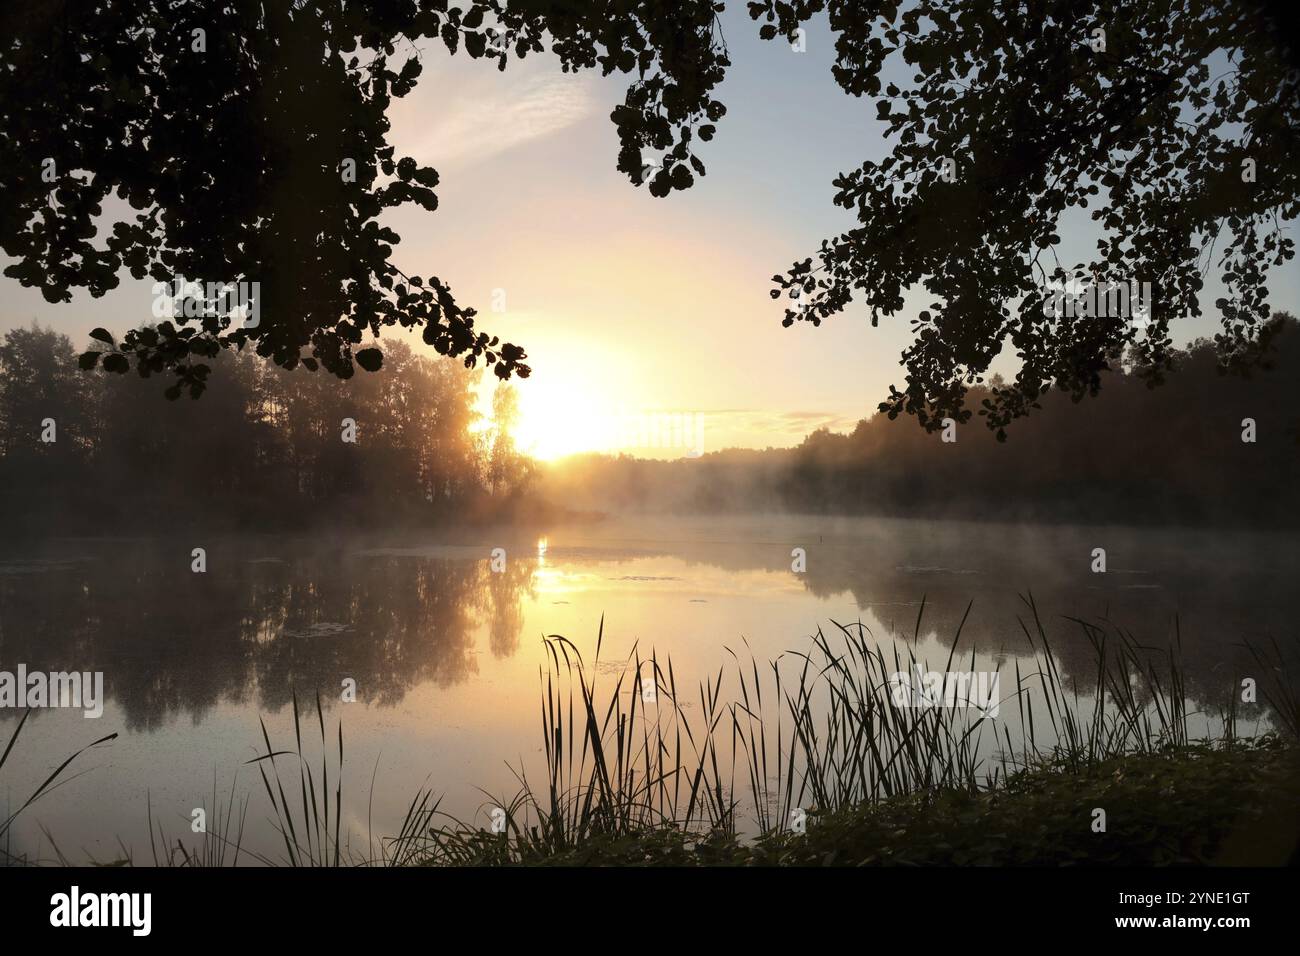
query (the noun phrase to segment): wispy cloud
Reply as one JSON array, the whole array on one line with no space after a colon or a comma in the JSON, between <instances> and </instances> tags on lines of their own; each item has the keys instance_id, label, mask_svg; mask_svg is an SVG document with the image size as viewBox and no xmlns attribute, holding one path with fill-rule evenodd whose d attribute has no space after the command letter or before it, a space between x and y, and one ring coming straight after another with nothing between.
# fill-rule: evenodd
<instances>
[{"instance_id":1,"label":"wispy cloud","mask_svg":"<svg viewBox=\"0 0 1300 956\"><path fill-rule=\"evenodd\" d=\"M475 62L472 69L450 64L432 76L427 73L413 94L392 107L395 141L400 151L438 168L477 163L573 125L592 114L597 104L588 77L520 68L514 64L503 74Z\"/></svg>"}]
</instances>

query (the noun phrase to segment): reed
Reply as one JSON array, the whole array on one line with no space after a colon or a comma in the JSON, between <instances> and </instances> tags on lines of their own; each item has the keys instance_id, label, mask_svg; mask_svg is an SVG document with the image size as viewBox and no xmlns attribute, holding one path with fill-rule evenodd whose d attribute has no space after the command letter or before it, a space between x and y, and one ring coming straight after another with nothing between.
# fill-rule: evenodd
<instances>
[{"instance_id":1,"label":"reed","mask_svg":"<svg viewBox=\"0 0 1300 956\"><path fill-rule=\"evenodd\" d=\"M518 792L492 802L504 812L504 829L496 833L430 812L406 843L411 858L435 864L539 862L596 841L605 847L670 831L707 845L787 833L795 810L833 815L900 797L929 799L951 793L984 794L997 790L1011 776L1038 768L1077 774L1124 755L1166 753L1211 743L1230 746L1239 734L1236 695L1230 694L1212 734L1193 736L1178 635L1168 649L1147 648L1117 625L1072 619L1094 652L1088 693L1081 694L1078 679L1065 675L1031 595L1019 624L1034 650L1031 665L1014 664L1014 681L1000 701L1001 720L961 707L900 707L890 698L891 676L931 667L915 655L925 609L922 601L911 642L881 641L861 622L817 630L806 652L790 652L761 666L755 656L730 652L729 664L696 685L688 711L670 659L643 658L636 648L605 690L598 687L603 618L591 662L564 636L546 637L548 666L541 671L541 721L546 767L542 783L517 768ZM1265 696L1282 730L1294 736L1296 698L1279 649L1274 648L1266 671L1271 678ZM952 672L965 620L963 615L940 670ZM641 678L653 680L654 701L639 692ZM974 651L961 667L976 670Z\"/></svg>"},{"instance_id":2,"label":"reed","mask_svg":"<svg viewBox=\"0 0 1300 956\"><path fill-rule=\"evenodd\" d=\"M46 777L16 809L0 818L0 858L7 862L26 862L21 858L13 855L10 837L13 823L21 814L53 789L57 781L79 756L96 747L114 740L119 735L113 732L81 748L65 759ZM0 755L0 781L4 781L3 770L31 714L30 708L25 710L15 727Z\"/></svg>"}]
</instances>

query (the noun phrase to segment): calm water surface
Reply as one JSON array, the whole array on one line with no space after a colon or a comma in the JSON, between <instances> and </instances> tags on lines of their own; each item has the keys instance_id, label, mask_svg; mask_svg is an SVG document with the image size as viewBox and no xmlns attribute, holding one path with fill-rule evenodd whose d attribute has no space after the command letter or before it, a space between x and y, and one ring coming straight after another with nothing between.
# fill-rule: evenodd
<instances>
[{"instance_id":1,"label":"calm water surface","mask_svg":"<svg viewBox=\"0 0 1300 956\"><path fill-rule=\"evenodd\" d=\"M277 746L292 747L291 697L324 699L331 741L339 718L344 731L344 828L364 852L369 818L376 835L393 833L417 787L431 785L457 817L486 825L486 802L476 788L509 795L515 788L509 765L536 768L542 756L539 686L544 635L563 634L590 657L604 617L603 661L620 662L634 650L670 655L680 685L696 683L728 663L727 647L763 660L806 647L815 629L860 621L887 645L895 639L940 666L969 606L958 649L989 668L1030 654L1020 626L1031 618L1022 596L1031 594L1066 672L1087 688L1093 652L1072 618L1109 619L1152 646L1180 640L1192 696L1213 697L1249 666L1243 641L1296 642L1300 545L1286 536L1252 533L761 516L723 519L622 519L531 533L408 534L363 538L70 541L0 545L0 669L103 671L107 704L97 721L65 709L34 712L0 777L0 807L19 804L62 759L93 739L118 731L118 740L80 757L67 781L25 814L11 837L11 851L53 858L42 824L70 860L120 858L119 839L139 862L151 862L145 801L168 834L189 838L190 810L212 804L211 791L251 793L246 843L256 851L279 856L257 770L245 762L262 752L260 717ZM207 573L190 572L190 548L207 547ZM0 734L6 742L19 715L0 708ZM1107 549L1107 573L1091 573L1092 549ZM340 702L342 681L356 681L357 702ZM505 571L493 573L489 554L505 548ZM806 551L806 572L792 571L794 547Z\"/></svg>"}]
</instances>

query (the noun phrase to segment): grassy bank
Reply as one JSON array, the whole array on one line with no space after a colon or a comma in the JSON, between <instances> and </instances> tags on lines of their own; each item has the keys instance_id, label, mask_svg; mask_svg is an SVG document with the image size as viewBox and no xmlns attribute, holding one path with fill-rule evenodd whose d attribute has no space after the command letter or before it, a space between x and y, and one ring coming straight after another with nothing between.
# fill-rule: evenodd
<instances>
[{"instance_id":1,"label":"grassy bank","mask_svg":"<svg viewBox=\"0 0 1300 956\"><path fill-rule=\"evenodd\" d=\"M478 839L477 857L464 860L481 865L604 866L1039 866L1300 865L1300 752L1275 735L1229 746L1193 745L1160 753L1112 758L1091 766L1047 765L1013 775L998 790L982 793L959 791L898 796L876 804L808 815L805 833L771 833L749 843L725 835L701 836L673 826L592 838L570 851L518 855L501 840ZM1093 810L1106 810L1106 832L1095 832Z\"/></svg>"}]
</instances>

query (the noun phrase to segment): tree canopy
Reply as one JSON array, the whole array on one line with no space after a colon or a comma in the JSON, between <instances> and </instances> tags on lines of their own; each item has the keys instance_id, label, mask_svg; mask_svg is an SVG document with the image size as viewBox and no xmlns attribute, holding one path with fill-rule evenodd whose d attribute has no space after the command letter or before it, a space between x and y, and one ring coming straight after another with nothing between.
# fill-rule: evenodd
<instances>
[{"instance_id":1,"label":"tree canopy","mask_svg":"<svg viewBox=\"0 0 1300 956\"><path fill-rule=\"evenodd\" d=\"M116 0L112 4L21 2L0 11L0 247L15 260L4 272L55 302L69 302L73 287L104 295L127 269L135 279L258 282L258 325L211 308L129 332L119 344L103 329L95 334L109 349L85 353L86 368L102 360L109 371L172 372L179 378L168 394L200 393L218 351L250 345L285 368L319 366L342 378L382 364L382 352L361 343L387 325L422 329L424 342L472 367L482 360L502 379L529 374L525 350L477 328L475 309L458 303L447 282L403 273L391 261L400 236L377 221L384 211L409 201L436 210L438 173L392 147L385 113L393 99L410 93L423 70L416 42L431 38L504 67L509 58L551 48L567 71L590 68L635 75L625 102L612 114L622 142L618 164L641 183L644 147L670 151L677 158L648 178L657 195L689 186L692 135L707 140L723 108L708 96L727 61L711 30L716 16L710 3L613 4L474 1L456 8L438 0L173 2L169 0ZM97 222L111 193L130 204L134 221L116 222L104 242L97 242Z\"/></svg>"},{"instance_id":2,"label":"tree canopy","mask_svg":"<svg viewBox=\"0 0 1300 956\"><path fill-rule=\"evenodd\" d=\"M835 201L859 222L774 278L773 298L790 297L783 322L819 322L859 301L874 322L901 313L909 291L930 295L902 357L907 382L880 406L892 416L912 413L927 429L971 418L966 396L1008 346L1019 359L1015 379L992 387L979 412L999 435L1054 385L1077 398L1099 390L1101 373L1129 349L1153 385L1171 368L1170 322L1202 312L1198 296L1212 267L1225 287L1216 342L1224 368L1249 368L1268 344L1268 270L1295 255L1284 226L1300 211L1300 174L1295 163L1300 82L1294 51L1282 44L1285 4L1245 0L915 0L761 0L746 5L763 39L795 41L806 22L825 13L836 37L834 78L846 93L872 99L891 151L837 177ZM619 133L618 169L657 196L688 188L706 171L696 146L711 139L726 107L713 96L730 63L717 18L724 4L699 0L622 2L377 0L369 3L237 0L215 3L120 0L111 4L14 2L0 14L0 248L16 260L4 273L60 302L77 286L102 296L119 276L260 281L262 322L251 328L227 315L202 314L133 331L82 361L114 371L173 372L193 396L202 390L211 355L247 345L286 368L321 366L344 379L383 360L365 338L393 325L422 329L425 343L472 366L483 360L502 378L528 375L525 350L483 331L441 278L404 275L391 261L399 236L376 221L386 209L410 201L435 210L438 174L388 144L387 106L412 90L422 71L417 42L430 39L497 64L549 49L566 70L592 69L631 77L625 99L610 115ZM1043 308L1053 290L1071 282L1151 284L1153 308L1140 324L1124 316L1069 322ZM1100 237L1093 261L1063 264L1055 251L1073 213L1084 209ZM113 192L136 212L98 245L95 221Z\"/></svg>"},{"instance_id":3,"label":"tree canopy","mask_svg":"<svg viewBox=\"0 0 1300 956\"><path fill-rule=\"evenodd\" d=\"M1283 225L1300 211L1300 178L1293 159L1300 130L1300 71L1283 42L1282 16L1264 5L1223 0L1035 0L1027 3L921 0L906 7L884 0L851 4L805 0L750 4L768 36L794 36L802 21L827 8L837 36L835 78L848 93L872 98L892 147L889 156L839 176L835 203L855 212L859 226L823 242L817 254L773 278L793 299L783 320L820 322L857 299L868 307L873 322L901 311L907 291L921 288L934 299L914 323L914 340L903 353L907 387L893 388L881 411L914 414L932 431L947 417L967 421L966 395L1009 344L1021 365L1014 381L996 386L979 411L999 434L1055 384L1076 399L1099 390L1101 373L1132 349L1147 380L1157 384L1172 364L1171 321L1202 313L1198 299L1207 269L1216 268L1228 294L1217 301L1222 330L1214 339L1226 368L1256 363L1270 327L1266 271L1295 255ZM1043 306L1053 290L1075 283L1114 284L1149 281L1154 305L1140 323L1121 315L1068 321ZM1091 262L1062 263L1055 252L1071 210L1090 209L1098 252ZM911 71L910 84L881 83L890 61Z\"/></svg>"}]
</instances>

